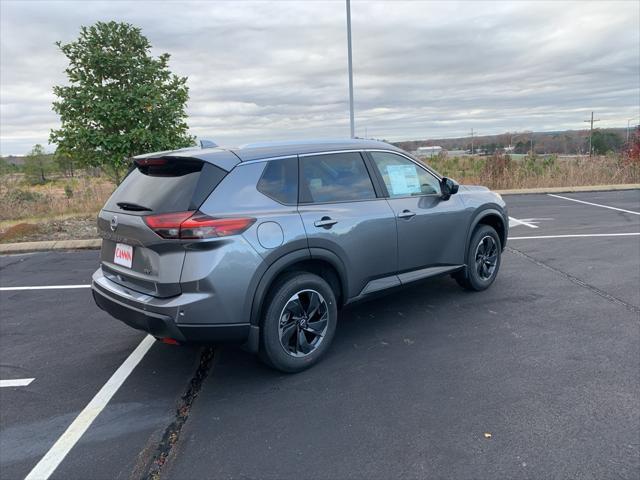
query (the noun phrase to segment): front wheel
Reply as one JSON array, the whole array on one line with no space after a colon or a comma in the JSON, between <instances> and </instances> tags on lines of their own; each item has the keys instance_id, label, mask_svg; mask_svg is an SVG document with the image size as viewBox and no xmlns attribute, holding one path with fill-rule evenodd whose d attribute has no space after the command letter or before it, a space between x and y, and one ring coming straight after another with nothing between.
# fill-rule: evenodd
<instances>
[{"instance_id":1,"label":"front wheel","mask_svg":"<svg viewBox=\"0 0 640 480\"><path fill-rule=\"evenodd\" d=\"M260 355L263 361L274 368L284 372L298 372L309 367L318 361L328 348L333 338L337 322L337 309L335 295L328 283L318 276L304 272L293 272L280 280L270 291L262 321L262 340Z\"/></svg>"},{"instance_id":2,"label":"front wheel","mask_svg":"<svg viewBox=\"0 0 640 480\"><path fill-rule=\"evenodd\" d=\"M462 287L470 290L479 291L487 289L495 280L497 276L501 262L501 254L502 250L500 238L495 229L487 225L480 225L474 232L468 247L466 261L467 266L466 270L455 275L455 279Z\"/></svg>"}]
</instances>

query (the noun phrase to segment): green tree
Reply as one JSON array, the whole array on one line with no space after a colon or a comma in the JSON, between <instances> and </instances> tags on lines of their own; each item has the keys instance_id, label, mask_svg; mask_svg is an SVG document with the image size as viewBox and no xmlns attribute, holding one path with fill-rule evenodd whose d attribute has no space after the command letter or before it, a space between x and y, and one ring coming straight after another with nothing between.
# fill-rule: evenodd
<instances>
[{"instance_id":1,"label":"green tree","mask_svg":"<svg viewBox=\"0 0 640 480\"><path fill-rule=\"evenodd\" d=\"M99 22L89 27L81 27L80 38L68 44L56 43L69 62L67 69L68 85L54 87L54 93L59 99L53 103L53 110L60 115L61 127L51 131L50 142L57 144L59 152L71 155L86 165L100 167L118 183L122 180L129 157L141 153L185 147L194 144L194 137L189 136L185 110L188 97L187 78L174 75L168 69L169 54L165 53L156 58L150 55L151 45L140 29L129 24L112 22Z\"/></svg>"},{"instance_id":2,"label":"green tree","mask_svg":"<svg viewBox=\"0 0 640 480\"><path fill-rule=\"evenodd\" d=\"M51 164L49 156L45 152L44 147L37 143L27 155L25 159L24 171L27 181L32 184L44 184L47 180L47 176L51 169Z\"/></svg>"},{"instance_id":3,"label":"green tree","mask_svg":"<svg viewBox=\"0 0 640 480\"><path fill-rule=\"evenodd\" d=\"M612 151L619 151L623 145L624 141L620 136L612 132L604 132L600 130L594 130L592 138L592 147L595 154L603 155Z\"/></svg>"},{"instance_id":4,"label":"green tree","mask_svg":"<svg viewBox=\"0 0 640 480\"><path fill-rule=\"evenodd\" d=\"M0 176L5 175L11 173L12 169L12 165L3 157L0 157Z\"/></svg>"},{"instance_id":5,"label":"green tree","mask_svg":"<svg viewBox=\"0 0 640 480\"><path fill-rule=\"evenodd\" d=\"M72 155L58 150L55 154L54 159L57 166L59 172L66 177L74 177L75 173L76 163Z\"/></svg>"}]
</instances>

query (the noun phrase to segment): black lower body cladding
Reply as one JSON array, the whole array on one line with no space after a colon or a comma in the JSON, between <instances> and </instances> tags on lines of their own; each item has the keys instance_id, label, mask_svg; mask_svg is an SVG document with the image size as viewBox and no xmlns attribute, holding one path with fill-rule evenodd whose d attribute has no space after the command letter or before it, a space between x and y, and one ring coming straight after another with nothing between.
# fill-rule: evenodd
<instances>
[{"instance_id":1,"label":"black lower body cladding","mask_svg":"<svg viewBox=\"0 0 640 480\"><path fill-rule=\"evenodd\" d=\"M143 310L123 303L110 297L108 293L94 283L92 290L95 302L100 308L132 328L146 332L159 339L168 338L179 342L198 343L222 343L226 342L243 343L249 337L249 323L243 324L178 324L169 316Z\"/></svg>"}]
</instances>

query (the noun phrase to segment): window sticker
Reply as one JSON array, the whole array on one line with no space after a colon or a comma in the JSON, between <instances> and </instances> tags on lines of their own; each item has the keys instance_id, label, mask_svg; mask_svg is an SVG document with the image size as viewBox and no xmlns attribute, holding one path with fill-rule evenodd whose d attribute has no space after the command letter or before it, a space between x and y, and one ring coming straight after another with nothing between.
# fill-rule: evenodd
<instances>
[{"instance_id":1,"label":"window sticker","mask_svg":"<svg viewBox=\"0 0 640 480\"><path fill-rule=\"evenodd\" d=\"M322 179L318 178L311 178L309 182L309 186L311 190L318 190L322 188L323 184Z\"/></svg>"},{"instance_id":2,"label":"window sticker","mask_svg":"<svg viewBox=\"0 0 640 480\"><path fill-rule=\"evenodd\" d=\"M390 195L409 195L417 193L421 193L420 183L416 167L411 165L387 165L386 167L391 189Z\"/></svg>"}]
</instances>

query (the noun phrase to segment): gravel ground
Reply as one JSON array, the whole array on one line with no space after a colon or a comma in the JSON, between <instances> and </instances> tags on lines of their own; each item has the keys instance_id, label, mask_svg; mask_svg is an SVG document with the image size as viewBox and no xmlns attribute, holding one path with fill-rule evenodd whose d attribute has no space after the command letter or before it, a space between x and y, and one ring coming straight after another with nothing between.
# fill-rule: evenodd
<instances>
[{"instance_id":1,"label":"gravel ground","mask_svg":"<svg viewBox=\"0 0 640 480\"><path fill-rule=\"evenodd\" d=\"M97 238L96 221L95 215L80 217L73 217L61 219L55 219L39 221L25 221L0 230L0 243L6 243L23 242L47 240L60 240L83 239Z\"/></svg>"}]
</instances>

